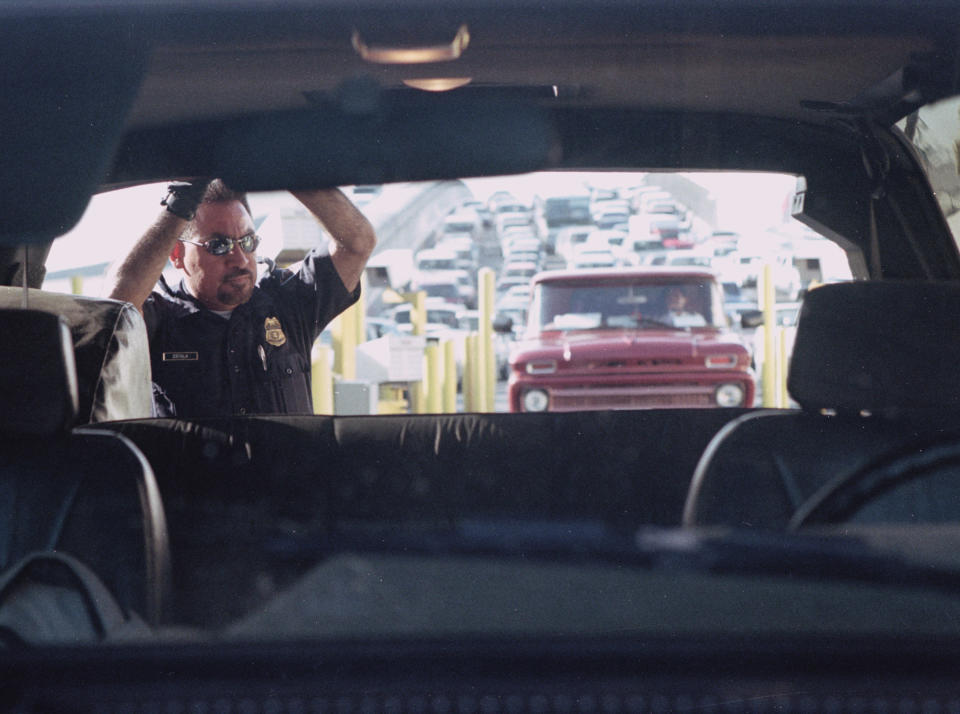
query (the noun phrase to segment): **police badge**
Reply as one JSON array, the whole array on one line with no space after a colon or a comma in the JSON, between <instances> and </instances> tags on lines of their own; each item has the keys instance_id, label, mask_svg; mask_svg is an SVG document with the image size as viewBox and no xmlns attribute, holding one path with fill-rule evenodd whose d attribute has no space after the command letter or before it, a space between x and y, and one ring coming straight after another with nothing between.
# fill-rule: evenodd
<instances>
[{"instance_id":1,"label":"police badge","mask_svg":"<svg viewBox=\"0 0 960 714\"><path fill-rule=\"evenodd\" d=\"M282 346L286 341L286 337L282 329L279 319L275 317L269 317L265 319L265 341L270 344L276 347Z\"/></svg>"}]
</instances>

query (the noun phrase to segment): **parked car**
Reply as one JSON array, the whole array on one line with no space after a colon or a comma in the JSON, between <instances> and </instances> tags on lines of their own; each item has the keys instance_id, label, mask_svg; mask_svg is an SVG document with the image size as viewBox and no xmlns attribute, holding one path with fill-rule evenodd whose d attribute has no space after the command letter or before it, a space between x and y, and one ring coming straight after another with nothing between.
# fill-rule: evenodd
<instances>
[{"instance_id":1,"label":"parked car","mask_svg":"<svg viewBox=\"0 0 960 714\"><path fill-rule=\"evenodd\" d=\"M575 249L572 260L569 264L571 268L596 268L613 267L621 263L620 261L609 246L585 243Z\"/></svg>"},{"instance_id":2,"label":"parked car","mask_svg":"<svg viewBox=\"0 0 960 714\"><path fill-rule=\"evenodd\" d=\"M451 303L459 304L464 308L472 308L476 306L477 292L473 279L467 271L461 270L442 270L440 271L429 271L419 274L412 285L412 290L424 291L428 297L441 299Z\"/></svg>"},{"instance_id":3,"label":"parked car","mask_svg":"<svg viewBox=\"0 0 960 714\"><path fill-rule=\"evenodd\" d=\"M756 387L747 348L728 327L721 288L712 272L661 271L635 268L612 271L569 271L539 274L533 284L533 296L525 337L512 354L509 392L510 410L527 412L664 407L752 407ZM699 317L699 327L677 327L667 318L670 292L684 290L692 312Z\"/></svg>"}]
</instances>

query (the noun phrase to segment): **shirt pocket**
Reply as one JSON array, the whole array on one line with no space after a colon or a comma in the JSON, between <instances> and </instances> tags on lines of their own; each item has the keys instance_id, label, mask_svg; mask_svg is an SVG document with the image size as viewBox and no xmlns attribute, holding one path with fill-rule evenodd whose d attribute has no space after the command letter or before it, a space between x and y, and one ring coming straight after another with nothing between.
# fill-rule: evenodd
<instances>
[{"instance_id":1,"label":"shirt pocket","mask_svg":"<svg viewBox=\"0 0 960 714\"><path fill-rule=\"evenodd\" d=\"M263 346L266 366L260 379L261 389L262 410L277 413L312 413L310 393L310 374L309 366L303 356L290 349L280 349L267 345Z\"/></svg>"},{"instance_id":2,"label":"shirt pocket","mask_svg":"<svg viewBox=\"0 0 960 714\"><path fill-rule=\"evenodd\" d=\"M173 405L177 415L198 416L197 408L203 408L197 401L196 396L199 391L205 391L207 395L204 404L218 403L220 395L210 393L217 380L211 378L208 365L203 362L196 351L181 351L168 354L168 359L158 359L152 363L152 380L162 391Z\"/></svg>"}]
</instances>

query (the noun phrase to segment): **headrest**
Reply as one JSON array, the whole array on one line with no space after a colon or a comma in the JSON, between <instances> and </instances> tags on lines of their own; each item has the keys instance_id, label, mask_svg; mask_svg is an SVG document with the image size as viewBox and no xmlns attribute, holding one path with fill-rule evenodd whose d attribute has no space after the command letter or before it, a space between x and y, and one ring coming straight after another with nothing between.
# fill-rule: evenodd
<instances>
[{"instance_id":1,"label":"headrest","mask_svg":"<svg viewBox=\"0 0 960 714\"><path fill-rule=\"evenodd\" d=\"M73 342L79 390L78 424L147 417L151 416L152 394L148 338L142 316L131 304L120 301L54 293L30 289L28 299L28 307L63 317L68 325ZM22 305L23 289L0 286L0 308L13 308Z\"/></svg>"},{"instance_id":2,"label":"headrest","mask_svg":"<svg viewBox=\"0 0 960 714\"><path fill-rule=\"evenodd\" d=\"M76 417L78 402L78 389L71 336L65 321L56 315L34 310L0 309L0 332L3 336L3 354L0 360L0 431L3 435L18 434L55 434L69 429Z\"/></svg>"},{"instance_id":3,"label":"headrest","mask_svg":"<svg viewBox=\"0 0 960 714\"><path fill-rule=\"evenodd\" d=\"M801 310L788 378L788 391L803 408L845 411L878 411L903 408L960 407L960 283L923 281L859 281L826 285L815 289L806 294Z\"/></svg>"}]
</instances>

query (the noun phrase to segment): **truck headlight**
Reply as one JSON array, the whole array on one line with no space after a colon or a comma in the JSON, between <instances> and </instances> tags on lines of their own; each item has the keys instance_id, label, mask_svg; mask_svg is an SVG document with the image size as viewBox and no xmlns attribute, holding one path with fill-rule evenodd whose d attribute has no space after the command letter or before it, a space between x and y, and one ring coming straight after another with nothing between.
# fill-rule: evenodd
<instances>
[{"instance_id":1,"label":"truck headlight","mask_svg":"<svg viewBox=\"0 0 960 714\"><path fill-rule=\"evenodd\" d=\"M741 385L734 383L728 383L718 386L715 392L715 399L718 406L723 407L734 407L743 405L745 397L745 391Z\"/></svg>"},{"instance_id":2,"label":"truck headlight","mask_svg":"<svg viewBox=\"0 0 960 714\"><path fill-rule=\"evenodd\" d=\"M738 362L738 356L735 354L720 354L707 356L705 360L705 365L707 368L718 369L731 369L736 367Z\"/></svg>"},{"instance_id":3,"label":"truck headlight","mask_svg":"<svg viewBox=\"0 0 960 714\"><path fill-rule=\"evenodd\" d=\"M533 389L525 391L522 397L522 403L525 411L530 412L541 412L547 410L549 403L549 398L546 392L540 389Z\"/></svg>"},{"instance_id":4,"label":"truck headlight","mask_svg":"<svg viewBox=\"0 0 960 714\"><path fill-rule=\"evenodd\" d=\"M532 360L527 363L525 369L528 374L535 375L551 374L557 371L557 364L556 360Z\"/></svg>"}]
</instances>

